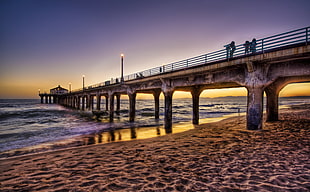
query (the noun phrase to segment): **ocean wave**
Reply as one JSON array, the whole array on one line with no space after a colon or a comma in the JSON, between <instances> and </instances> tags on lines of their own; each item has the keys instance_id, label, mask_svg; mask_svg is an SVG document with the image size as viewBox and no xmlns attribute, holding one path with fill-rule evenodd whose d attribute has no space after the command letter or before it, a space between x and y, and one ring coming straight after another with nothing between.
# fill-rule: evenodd
<instances>
[{"instance_id":1,"label":"ocean wave","mask_svg":"<svg viewBox=\"0 0 310 192\"><path fill-rule=\"evenodd\" d=\"M203 105L198 105L201 107L213 107L217 105L214 104L207 104Z\"/></svg>"},{"instance_id":2,"label":"ocean wave","mask_svg":"<svg viewBox=\"0 0 310 192\"><path fill-rule=\"evenodd\" d=\"M160 126L164 124L164 101L160 99L160 104L159 119L155 119L155 112L153 100L149 100L137 101L136 106L136 115L135 122L129 122L129 118L128 101L121 100L121 109L119 114L115 113L113 124L109 122L109 114L96 119L91 111L86 111L67 109L59 105L49 104L39 104L40 100L30 101L28 104L27 101L7 101L2 104L0 99L0 151L6 149L16 149L22 147L35 145L39 143L56 141L65 138L71 138L80 135L95 133L102 131L130 128ZM237 98L231 98L227 99L223 98L219 99L201 98L201 104L199 107L199 117L203 119L222 116L233 113L237 113L240 107L240 112L246 112L246 100ZM173 123L186 122L191 122L193 116L192 99L175 99L172 105L172 109ZM295 99L280 99L280 104L302 103L306 100L299 101ZM102 109L105 109L105 104L101 104Z\"/></svg>"}]
</instances>

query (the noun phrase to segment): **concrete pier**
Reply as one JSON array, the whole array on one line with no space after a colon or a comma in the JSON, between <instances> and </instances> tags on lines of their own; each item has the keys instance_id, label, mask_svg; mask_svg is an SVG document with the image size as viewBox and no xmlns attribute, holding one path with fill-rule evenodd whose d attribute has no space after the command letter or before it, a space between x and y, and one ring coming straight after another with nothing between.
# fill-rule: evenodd
<instances>
[{"instance_id":1,"label":"concrete pier","mask_svg":"<svg viewBox=\"0 0 310 192\"><path fill-rule=\"evenodd\" d=\"M121 95L128 95L129 99L129 122L135 121L136 101L137 94L142 93L153 94L155 103L154 112L155 119L159 119L159 97L162 92L164 96L164 126L167 133L172 133L172 120L173 112L172 108L173 100L173 93L176 91L186 91L191 93L192 99L192 124L199 124L199 100L201 92L208 89L214 89L244 87L248 90L247 101L247 111L246 115L247 123L247 129L252 130L259 130L263 128L263 103L264 93L266 93L267 99L267 121L275 121L279 119L278 108L278 99L280 91L289 83L302 82L310 82L310 47L309 42L305 42L261 51L258 49L256 53L231 57L227 60L224 49L224 58L214 61L207 61L207 55L202 57L203 62L193 65L189 60L185 61L181 61L175 64L167 65L154 69L150 69L148 73L151 74L152 70L156 71L154 75L144 76L139 74L139 78L125 77L124 81L120 83L118 79L115 81L110 81L78 90L69 93L54 95L53 101L68 106L78 109L87 110L85 109L93 110L94 98L96 98L97 103L96 110L100 110L101 100L101 96L105 97L106 110L109 111L109 116L110 122L113 122L114 116L114 100L116 96L116 112L120 112L120 99ZM48 95L40 94L41 102L51 103L51 99ZM184 63L181 68L179 63ZM197 62L197 56L194 61Z\"/></svg>"}]
</instances>

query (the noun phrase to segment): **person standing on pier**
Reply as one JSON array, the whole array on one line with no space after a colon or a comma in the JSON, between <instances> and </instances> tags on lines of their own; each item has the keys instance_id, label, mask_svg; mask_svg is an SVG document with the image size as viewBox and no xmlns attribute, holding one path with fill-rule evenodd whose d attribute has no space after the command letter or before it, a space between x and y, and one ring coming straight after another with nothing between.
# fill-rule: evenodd
<instances>
[{"instance_id":1,"label":"person standing on pier","mask_svg":"<svg viewBox=\"0 0 310 192\"><path fill-rule=\"evenodd\" d=\"M234 52L236 49L235 43L233 40L230 45L231 50L230 51L230 57L233 57Z\"/></svg>"},{"instance_id":2,"label":"person standing on pier","mask_svg":"<svg viewBox=\"0 0 310 192\"><path fill-rule=\"evenodd\" d=\"M224 46L226 49L226 58L228 59L229 58L230 48L230 44L228 44Z\"/></svg>"},{"instance_id":3,"label":"person standing on pier","mask_svg":"<svg viewBox=\"0 0 310 192\"><path fill-rule=\"evenodd\" d=\"M226 56L227 60L228 58L233 57L233 54L236 49L235 42L233 41L229 44L224 46L226 49Z\"/></svg>"},{"instance_id":4,"label":"person standing on pier","mask_svg":"<svg viewBox=\"0 0 310 192\"><path fill-rule=\"evenodd\" d=\"M257 46L256 40L254 37L253 39L250 46L250 50L252 53L256 53L256 44Z\"/></svg>"},{"instance_id":5,"label":"person standing on pier","mask_svg":"<svg viewBox=\"0 0 310 192\"><path fill-rule=\"evenodd\" d=\"M248 41L247 41L243 44L245 48L245 54L248 54L250 51L250 47L251 43Z\"/></svg>"}]
</instances>

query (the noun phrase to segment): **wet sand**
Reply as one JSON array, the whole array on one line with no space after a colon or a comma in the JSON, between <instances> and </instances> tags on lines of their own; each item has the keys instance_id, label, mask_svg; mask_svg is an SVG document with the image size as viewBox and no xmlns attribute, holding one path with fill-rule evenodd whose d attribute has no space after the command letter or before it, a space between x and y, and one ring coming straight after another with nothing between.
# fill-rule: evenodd
<instances>
[{"instance_id":1,"label":"wet sand","mask_svg":"<svg viewBox=\"0 0 310 192\"><path fill-rule=\"evenodd\" d=\"M236 117L227 119L220 122L200 125L195 129L180 133L149 139L85 146L18 157L13 157L0 160L0 191L310 191L310 105L305 105L288 109L282 109L280 113L280 121L264 123L264 129L260 131L250 131L245 129L245 117Z\"/></svg>"}]
</instances>

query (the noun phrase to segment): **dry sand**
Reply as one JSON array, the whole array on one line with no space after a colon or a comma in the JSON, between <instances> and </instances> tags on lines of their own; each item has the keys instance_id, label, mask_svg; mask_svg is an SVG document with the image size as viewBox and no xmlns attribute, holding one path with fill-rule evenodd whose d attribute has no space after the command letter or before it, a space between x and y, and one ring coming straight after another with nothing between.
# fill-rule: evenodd
<instances>
[{"instance_id":1,"label":"dry sand","mask_svg":"<svg viewBox=\"0 0 310 192\"><path fill-rule=\"evenodd\" d=\"M230 118L217 123L200 125L196 129L181 133L148 139L79 147L56 151L0 160L0 191L310 191L310 110L308 104L307 109L300 107L282 110L279 122L264 123L264 131L251 131L245 130L245 117Z\"/></svg>"}]
</instances>

